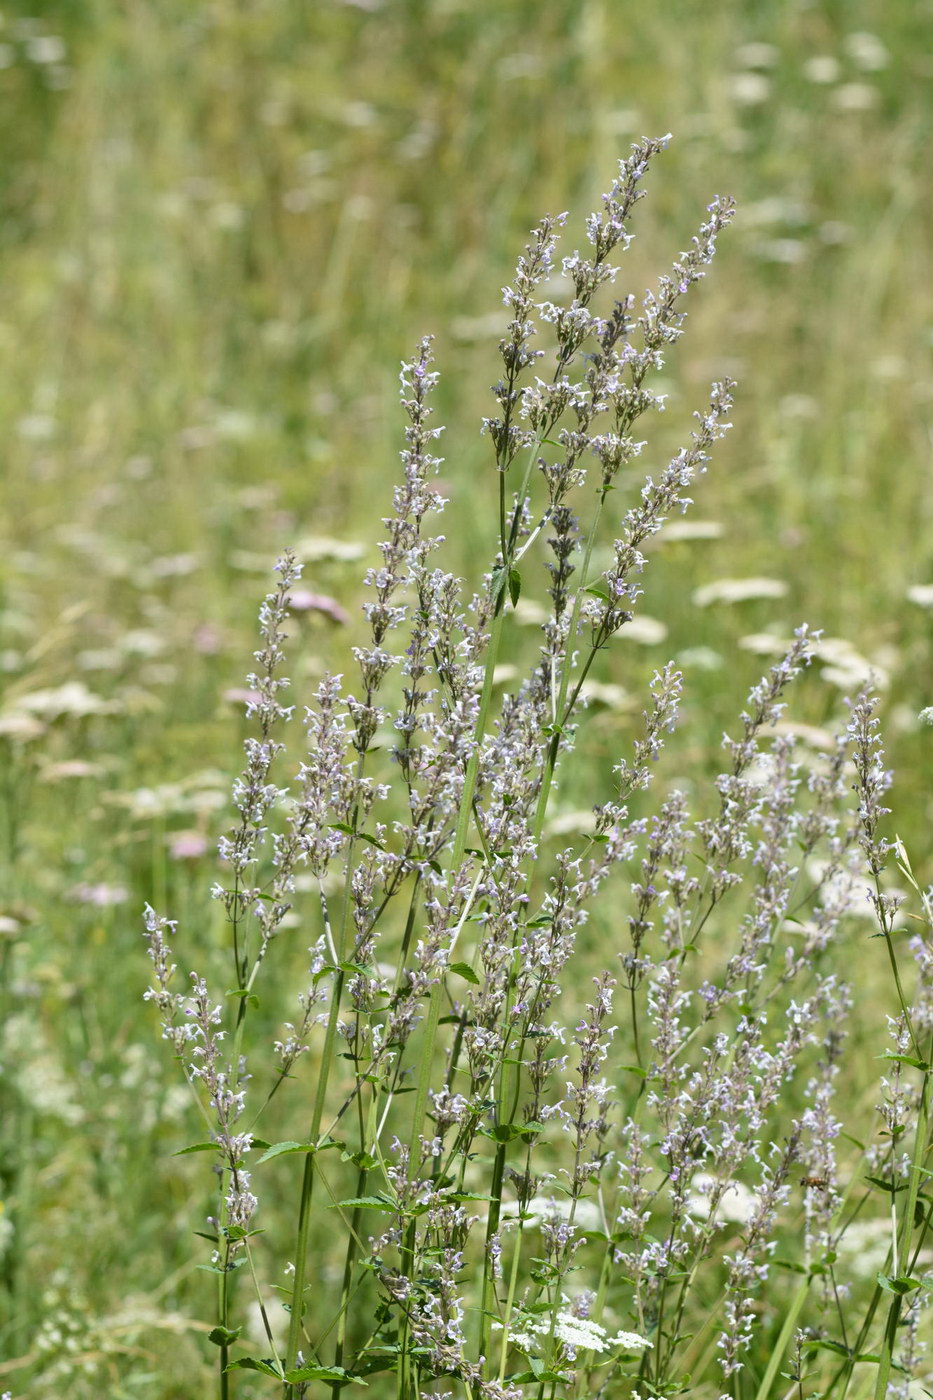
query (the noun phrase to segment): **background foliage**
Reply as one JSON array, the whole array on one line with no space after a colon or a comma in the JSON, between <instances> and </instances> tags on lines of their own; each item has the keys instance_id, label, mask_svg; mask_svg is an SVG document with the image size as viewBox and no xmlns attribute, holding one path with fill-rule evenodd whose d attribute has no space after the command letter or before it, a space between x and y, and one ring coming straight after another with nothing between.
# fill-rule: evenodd
<instances>
[{"instance_id":1,"label":"background foliage","mask_svg":"<svg viewBox=\"0 0 933 1400\"><path fill-rule=\"evenodd\" d=\"M0 418L3 435L0 961L4 1095L0 1148L0 1380L40 1396L60 1393L182 1397L206 1348L197 1333L196 1169L167 1155L184 1140L186 1108L139 1000L147 978L137 916L145 898L174 913L203 947L221 935L207 892L243 728L238 686L253 647L255 606L280 546L297 540L309 587L356 617L401 445L396 366L424 332L436 333L451 559L458 568L488 556L494 532L489 444L478 436L505 316L499 296L527 230L543 211L590 210L633 138L673 130L676 141L655 170L626 267L636 292L682 247L714 191L734 194L740 213L691 312L688 341L669 369L669 410L653 449L675 448L711 377L740 380L734 428L695 494L706 536L663 544L652 561L644 609L661 625L609 653L599 679L617 687L589 719L565 807L586 806L627 738L650 671L672 655L687 675L687 716L672 760L679 775L714 770L718 740L770 645L804 618L836 640L797 698L797 714L818 729L835 721L869 662L887 682L888 753L898 771L897 822L920 874L929 873L929 734L915 718L932 701L933 503L928 467L933 396L929 178L933 8L927 0L639 5L609 0L414 0L71 3L17 4L0 26L0 263ZM297 621L296 677L317 675L348 641L347 626L313 610ZM697 606L694 590L731 578L777 580L769 595Z\"/></svg>"}]
</instances>

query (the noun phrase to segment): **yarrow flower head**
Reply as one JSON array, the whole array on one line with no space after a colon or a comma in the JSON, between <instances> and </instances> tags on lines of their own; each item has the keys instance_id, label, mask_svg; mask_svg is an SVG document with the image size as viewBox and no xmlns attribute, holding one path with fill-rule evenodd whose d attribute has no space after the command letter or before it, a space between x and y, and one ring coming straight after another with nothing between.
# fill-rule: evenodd
<instances>
[{"instance_id":1,"label":"yarrow flower head","mask_svg":"<svg viewBox=\"0 0 933 1400\"><path fill-rule=\"evenodd\" d=\"M524 1351L538 1355L547 1339L552 1337L559 1346L565 1359L571 1361L583 1352L630 1354L643 1352L652 1346L651 1341L638 1333L622 1330L612 1337L606 1328L580 1311L565 1294L562 1299L562 1306L553 1316L550 1309L533 1313L517 1311L509 1327L509 1340ZM495 1330L502 1330L503 1324L499 1322L492 1324Z\"/></svg>"}]
</instances>

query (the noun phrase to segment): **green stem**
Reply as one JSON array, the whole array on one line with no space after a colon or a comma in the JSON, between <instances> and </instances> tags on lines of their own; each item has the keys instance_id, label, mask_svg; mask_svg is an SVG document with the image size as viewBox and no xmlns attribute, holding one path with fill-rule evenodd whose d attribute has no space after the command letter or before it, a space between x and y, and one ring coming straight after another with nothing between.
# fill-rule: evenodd
<instances>
[{"instance_id":1,"label":"green stem","mask_svg":"<svg viewBox=\"0 0 933 1400\"><path fill-rule=\"evenodd\" d=\"M220 1327L226 1330L228 1326L228 1315L229 1243L224 1248L223 1271L219 1281L219 1304L218 1309ZM220 1400L228 1400L229 1392L229 1376L226 1369L229 1361L229 1345L225 1341L221 1343L219 1361L219 1390Z\"/></svg>"},{"instance_id":2,"label":"green stem","mask_svg":"<svg viewBox=\"0 0 933 1400\"><path fill-rule=\"evenodd\" d=\"M783 1358L795 1331L798 1318L808 1295L811 1279L807 1277L801 1281L792 1299L779 1336L755 1396L755 1400L769 1400L773 1383L776 1377Z\"/></svg>"},{"instance_id":3,"label":"green stem","mask_svg":"<svg viewBox=\"0 0 933 1400\"><path fill-rule=\"evenodd\" d=\"M484 1255L479 1317L479 1355L486 1358L490 1320L488 1316L492 1283L489 1243L499 1226L506 1154L506 1143L499 1143L496 1150L492 1178Z\"/></svg>"},{"instance_id":4,"label":"green stem","mask_svg":"<svg viewBox=\"0 0 933 1400\"><path fill-rule=\"evenodd\" d=\"M344 900L334 980L308 1141L314 1149L318 1144L325 1105L330 1071L333 1063L344 977L344 973L339 964L345 960L351 908L351 883L355 837L351 837L347 848ZM301 1341L305 1283L315 1169L314 1150L306 1152L303 1171L295 1252L292 1300L286 1358L286 1370L294 1369ZM364 754L360 754L356 776L361 777ZM354 826L358 815L354 812ZM287 1398L290 1387L284 1392Z\"/></svg>"},{"instance_id":5,"label":"green stem","mask_svg":"<svg viewBox=\"0 0 933 1400\"><path fill-rule=\"evenodd\" d=\"M509 1347L509 1330L519 1278L519 1265L521 1256L524 1230L523 1223L518 1221L509 1279L508 1291L502 1318L503 1335L500 1355L499 1380L500 1386L503 1382L506 1370Z\"/></svg>"},{"instance_id":6,"label":"green stem","mask_svg":"<svg viewBox=\"0 0 933 1400\"><path fill-rule=\"evenodd\" d=\"M902 1302L901 1295L895 1295L891 1300L888 1311L883 1342L881 1348L874 1394L875 1400L886 1400L897 1331Z\"/></svg>"},{"instance_id":7,"label":"green stem","mask_svg":"<svg viewBox=\"0 0 933 1400\"><path fill-rule=\"evenodd\" d=\"M475 732L475 744L466 771L451 859L451 868L455 875L464 859L474 795L478 776L481 743L486 730L493 688L493 674L501 642L505 614L504 601L506 594L504 577L502 589L496 603L496 610L491 629L482 694ZM443 981L437 981L430 990L425 1032L411 1128L410 1145L413 1160L418 1147L420 1131L426 1115L433 1064L433 1051L442 1005Z\"/></svg>"},{"instance_id":8,"label":"green stem","mask_svg":"<svg viewBox=\"0 0 933 1400\"><path fill-rule=\"evenodd\" d=\"M598 496L597 505L587 538L579 585L575 593L567 639L567 653L562 671L557 699L555 703L553 717L555 728L546 754L534 823L533 832L536 841L540 840L562 737L561 728L568 718L567 695L569 684L570 656L582 606L583 594L589 572L593 550L606 494L605 487ZM576 702L586 671L575 687L572 704ZM595 653L591 653L586 664L587 671Z\"/></svg>"},{"instance_id":9,"label":"green stem","mask_svg":"<svg viewBox=\"0 0 933 1400\"><path fill-rule=\"evenodd\" d=\"M286 1369L294 1368L301 1340L306 1264L315 1171L314 1152L309 1150L305 1155L295 1252L292 1300L286 1358ZM322 1119L329 1072L337 1030L344 974L339 968L335 975L330 1012L325 1035L315 1101L308 1141L313 1145L317 1144Z\"/></svg>"}]
</instances>

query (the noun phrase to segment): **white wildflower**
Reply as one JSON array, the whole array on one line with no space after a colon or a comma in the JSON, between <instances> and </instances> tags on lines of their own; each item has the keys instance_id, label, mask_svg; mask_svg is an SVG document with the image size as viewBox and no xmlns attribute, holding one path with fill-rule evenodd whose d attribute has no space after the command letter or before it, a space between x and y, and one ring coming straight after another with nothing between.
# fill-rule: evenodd
<instances>
[{"instance_id":1,"label":"white wildflower","mask_svg":"<svg viewBox=\"0 0 933 1400\"><path fill-rule=\"evenodd\" d=\"M691 598L695 606L704 607L714 603L724 603L729 604L764 598L782 598L788 593L788 584L782 580L762 577L738 578L726 578L714 581L696 590Z\"/></svg>"},{"instance_id":2,"label":"white wildflower","mask_svg":"<svg viewBox=\"0 0 933 1400\"><path fill-rule=\"evenodd\" d=\"M741 1183L732 1181L726 1188L719 1202L716 1212L717 1220L745 1225L752 1218L756 1205L755 1193ZM693 1178L694 1189L687 1200L687 1208L694 1217L705 1219L710 1215L710 1196L719 1183L715 1177L709 1174L701 1173Z\"/></svg>"}]
</instances>

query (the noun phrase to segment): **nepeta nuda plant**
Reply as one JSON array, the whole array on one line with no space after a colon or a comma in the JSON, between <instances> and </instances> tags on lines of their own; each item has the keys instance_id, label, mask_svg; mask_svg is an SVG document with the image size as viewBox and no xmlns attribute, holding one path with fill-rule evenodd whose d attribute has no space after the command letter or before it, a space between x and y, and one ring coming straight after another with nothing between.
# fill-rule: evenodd
<instances>
[{"instance_id":1,"label":"nepeta nuda plant","mask_svg":"<svg viewBox=\"0 0 933 1400\"><path fill-rule=\"evenodd\" d=\"M173 991L172 922L146 910L154 982L149 994L201 1107L219 1182L212 1222L220 1396L248 1369L294 1398L362 1384L399 1399L468 1392L477 1400L739 1394L747 1374L761 1396L800 1386L819 1347L839 1365L822 1393L844 1394L861 1359L883 1287L894 1297L877 1376L918 1364L921 1248L929 1221L927 1100L933 953L920 934L913 942L919 989L911 1007L899 973L892 1074L881 1111L888 1137L868 1150L877 1190L908 1193L891 1260L857 1333L839 1238L859 1208L842 1176L836 1094L850 995L832 953L865 860L894 969L894 904L881 885L888 849L876 833L884 781L865 695L829 756L805 766L790 733L775 733L787 688L810 660L813 638L805 625L748 698L711 797L697 815L677 789L645 806L654 764L677 720L683 678L672 664L656 672L633 750L616 765L587 835L556 845L545 823L561 766L570 763L592 664L638 607L646 542L680 509L728 424L732 384L716 383L685 445L612 524L612 552L594 564L614 492L643 452L639 423L664 406L649 384L684 324L683 298L706 271L733 206L716 198L691 246L640 303L625 293L600 312L596 296L615 282L647 168L667 139L637 145L586 226L587 248L561 260L574 292L568 307L544 299L564 218L541 220L503 297L510 311L494 415L485 420L499 490L489 565L474 594L435 561L444 540L429 530L444 504L436 490L430 341L401 370L407 441L378 565L367 574L366 637L353 651L354 680L327 674L303 714L300 761L285 765L285 626L299 567L287 552L262 610L246 764L233 789L238 821L219 849L227 876L214 888L229 930L228 982L216 993L199 972ZM497 703L494 682L513 608L541 560L551 604L528 675ZM268 985L278 959L288 969L282 1031L269 1035L256 988ZM775 1253L795 1215L802 1218L795 1293L774 1273ZM243 1355L243 1316L252 1299L260 1308L262 1356ZM849 743L855 743L860 822L841 815L852 778ZM296 907L307 969L295 990ZM279 1183L260 1233L263 1174ZM273 1143L257 1136L263 1117L292 1131ZM281 1208L281 1182L292 1182L294 1210ZM592 918L605 945L597 957L586 924Z\"/></svg>"}]
</instances>

